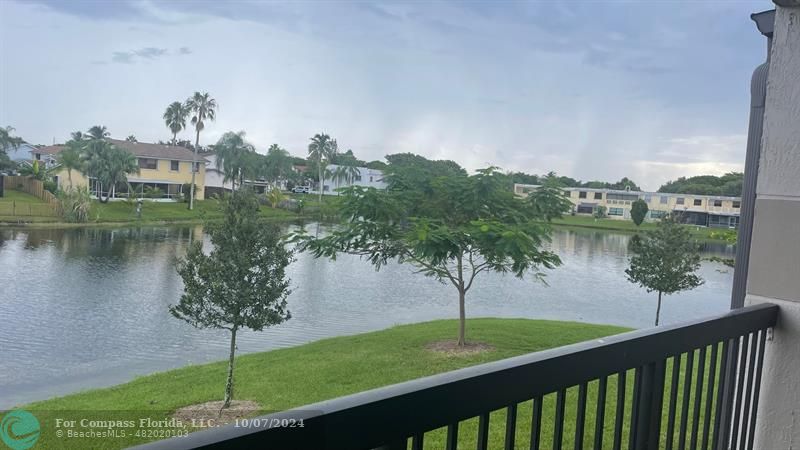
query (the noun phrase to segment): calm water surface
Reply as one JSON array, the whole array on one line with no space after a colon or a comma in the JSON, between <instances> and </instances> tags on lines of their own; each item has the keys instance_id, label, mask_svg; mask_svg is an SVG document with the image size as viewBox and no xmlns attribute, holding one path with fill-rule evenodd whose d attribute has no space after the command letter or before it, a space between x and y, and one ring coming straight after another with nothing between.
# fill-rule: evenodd
<instances>
[{"instance_id":1,"label":"calm water surface","mask_svg":"<svg viewBox=\"0 0 800 450\"><path fill-rule=\"evenodd\" d=\"M0 230L0 346L3 356L0 365L0 409L85 389L116 384L151 372L227 358L228 335L224 331L195 329L170 315L167 306L178 301L183 286L173 267L175 258L184 254L191 239L206 239L200 227L149 227L125 229ZM377 272L368 263L346 255L334 261L317 260L301 253L288 271L294 283L289 305L293 318L285 324L260 332L243 332L237 341L240 354L294 345L322 338L380 329L397 324L457 317L457 298L453 288L412 273L412 266L390 265ZM467 317L492 316L566 320L645 327L653 324L656 298L625 280L630 235L605 232L556 230L552 245L565 264L547 275L548 285L496 274L481 274L467 297ZM661 314L665 324L728 310L733 271L717 263L704 263L701 274L707 283L694 291L667 297ZM734 248L717 244L705 252L732 257Z\"/></svg>"}]
</instances>

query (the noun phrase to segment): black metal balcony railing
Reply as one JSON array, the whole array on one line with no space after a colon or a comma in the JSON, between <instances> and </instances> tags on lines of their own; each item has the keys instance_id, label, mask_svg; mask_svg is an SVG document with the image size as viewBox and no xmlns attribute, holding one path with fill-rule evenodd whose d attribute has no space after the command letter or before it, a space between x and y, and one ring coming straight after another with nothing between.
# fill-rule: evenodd
<instances>
[{"instance_id":1,"label":"black metal balcony railing","mask_svg":"<svg viewBox=\"0 0 800 450\"><path fill-rule=\"evenodd\" d=\"M295 410L260 417L261 428L237 428L232 425L142 446L149 449L369 449L376 448L391 449L455 448L503 448L686 449L752 449L764 352L768 329L776 324L778 306L759 305L683 324L642 330L471 367L319 403ZM301 419L304 427L278 427ZM502 433L490 434L490 425L503 428ZM369 362L365 361L364 370L369 370Z\"/></svg>"}]
</instances>

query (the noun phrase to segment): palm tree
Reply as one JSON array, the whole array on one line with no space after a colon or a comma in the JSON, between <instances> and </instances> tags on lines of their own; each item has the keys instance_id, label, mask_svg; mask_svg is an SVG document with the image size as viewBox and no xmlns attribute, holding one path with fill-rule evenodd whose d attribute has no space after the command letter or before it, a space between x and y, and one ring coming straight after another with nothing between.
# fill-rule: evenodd
<instances>
[{"instance_id":1,"label":"palm tree","mask_svg":"<svg viewBox=\"0 0 800 450\"><path fill-rule=\"evenodd\" d=\"M92 140L87 147L87 172L100 183L100 188L98 191L98 198L100 202L107 203L114 195L116 184L127 182L127 174L138 173L139 169L136 157L131 153L123 149L117 147L105 140ZM105 200L102 196L102 187L107 185L107 189Z\"/></svg>"},{"instance_id":2,"label":"palm tree","mask_svg":"<svg viewBox=\"0 0 800 450\"><path fill-rule=\"evenodd\" d=\"M15 136L11 136L11 133L15 130L12 126L8 126L4 128L0 126L0 153L4 154L10 149L16 149L17 147L25 142L22 138Z\"/></svg>"},{"instance_id":3,"label":"palm tree","mask_svg":"<svg viewBox=\"0 0 800 450\"><path fill-rule=\"evenodd\" d=\"M319 202L322 203L322 193L324 188L325 168L337 151L337 145L336 140L331 139L329 135L323 133L317 134L311 138L311 142L308 147L308 152L309 158L317 164L319 180Z\"/></svg>"},{"instance_id":4,"label":"palm tree","mask_svg":"<svg viewBox=\"0 0 800 450\"><path fill-rule=\"evenodd\" d=\"M232 187L235 191L236 181L241 186L246 176L253 176L256 171L257 159L259 155L255 151L254 145L247 143L244 138L245 134L244 130L237 133L233 132L226 132L213 147L216 154L216 163L217 169L222 169L224 176L224 181L232 181Z\"/></svg>"},{"instance_id":5,"label":"palm tree","mask_svg":"<svg viewBox=\"0 0 800 450\"><path fill-rule=\"evenodd\" d=\"M135 135L130 135L124 139L128 142L134 143L138 142L137 137L136 139Z\"/></svg>"},{"instance_id":6,"label":"palm tree","mask_svg":"<svg viewBox=\"0 0 800 450\"><path fill-rule=\"evenodd\" d=\"M345 166L340 165L332 172L331 177L336 184L337 195L339 195L338 190L342 181L347 181L348 179L347 170Z\"/></svg>"},{"instance_id":7,"label":"palm tree","mask_svg":"<svg viewBox=\"0 0 800 450\"><path fill-rule=\"evenodd\" d=\"M71 133L71 140L77 142L85 140L87 140L89 137L83 133L79 130Z\"/></svg>"},{"instance_id":8,"label":"palm tree","mask_svg":"<svg viewBox=\"0 0 800 450\"><path fill-rule=\"evenodd\" d=\"M176 145L177 141L177 133L178 133L186 128L186 121L189 111L185 105L179 101L175 101L168 106L163 116L166 125L173 134L173 145Z\"/></svg>"},{"instance_id":9,"label":"palm tree","mask_svg":"<svg viewBox=\"0 0 800 450\"><path fill-rule=\"evenodd\" d=\"M196 172L195 166L197 165L197 153L199 146L199 137L200 133L204 128L205 120L215 121L217 105L216 101L207 93L195 92L193 96L188 99L185 103L185 108L192 113L191 123L195 126L196 134L192 172L192 178L190 190L189 209L193 209L194 192Z\"/></svg>"},{"instance_id":10,"label":"palm tree","mask_svg":"<svg viewBox=\"0 0 800 450\"><path fill-rule=\"evenodd\" d=\"M344 178L348 185L352 185L357 178L361 175L360 170L357 165L358 163L354 157L349 157L344 159L341 162L340 168L342 168L344 173Z\"/></svg>"},{"instance_id":11,"label":"palm tree","mask_svg":"<svg viewBox=\"0 0 800 450\"><path fill-rule=\"evenodd\" d=\"M97 140L101 140L109 137L110 134L105 126L95 125L89 129L87 133L89 139Z\"/></svg>"},{"instance_id":12,"label":"palm tree","mask_svg":"<svg viewBox=\"0 0 800 450\"><path fill-rule=\"evenodd\" d=\"M72 190L73 186L71 175L73 170L83 173L85 170L85 161L83 153L84 145L79 141L72 140L72 141L67 142L67 148L60 152L58 156L58 159L60 167L67 170L69 183L69 189Z\"/></svg>"}]
</instances>

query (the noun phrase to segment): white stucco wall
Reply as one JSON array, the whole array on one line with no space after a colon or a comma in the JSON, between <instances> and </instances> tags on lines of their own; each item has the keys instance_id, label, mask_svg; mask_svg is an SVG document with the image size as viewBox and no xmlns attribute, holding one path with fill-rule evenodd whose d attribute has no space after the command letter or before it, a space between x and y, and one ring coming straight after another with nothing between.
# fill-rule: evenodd
<instances>
[{"instance_id":1,"label":"white stucco wall","mask_svg":"<svg viewBox=\"0 0 800 450\"><path fill-rule=\"evenodd\" d=\"M768 302L778 304L781 309L773 339L767 341L755 441L755 449L785 450L800 449L800 6L784 7L777 6L773 42L767 88L767 94L755 209L755 216L747 288L747 305Z\"/></svg>"},{"instance_id":2,"label":"white stucco wall","mask_svg":"<svg viewBox=\"0 0 800 450\"><path fill-rule=\"evenodd\" d=\"M383 175L382 171L365 167L358 167L360 175L360 179L353 182L352 185L375 188L378 189L385 189L389 186L383 179ZM337 185L335 181L327 178L325 180L325 185L329 188L322 193L329 195L337 195L336 189L350 186L351 184L345 182L341 182ZM331 164L331 165L326 166L326 169L331 172L335 171L339 166Z\"/></svg>"}]
</instances>

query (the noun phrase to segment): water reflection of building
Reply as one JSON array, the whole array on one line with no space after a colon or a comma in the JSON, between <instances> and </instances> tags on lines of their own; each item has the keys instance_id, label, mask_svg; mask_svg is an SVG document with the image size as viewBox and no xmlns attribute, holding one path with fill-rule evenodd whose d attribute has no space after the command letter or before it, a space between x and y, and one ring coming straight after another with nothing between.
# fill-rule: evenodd
<instances>
[{"instance_id":1,"label":"water reflection of building","mask_svg":"<svg viewBox=\"0 0 800 450\"><path fill-rule=\"evenodd\" d=\"M640 199L646 202L649 209L645 220L657 220L670 213L680 213L683 222L695 225L722 228L738 228L741 203L741 197L735 197L685 194L585 188L563 188L572 204L574 213L580 215L593 215L599 206L605 207L607 216L613 219L630 219L631 203ZM515 195L525 196L539 186L536 185L514 184Z\"/></svg>"}]
</instances>

